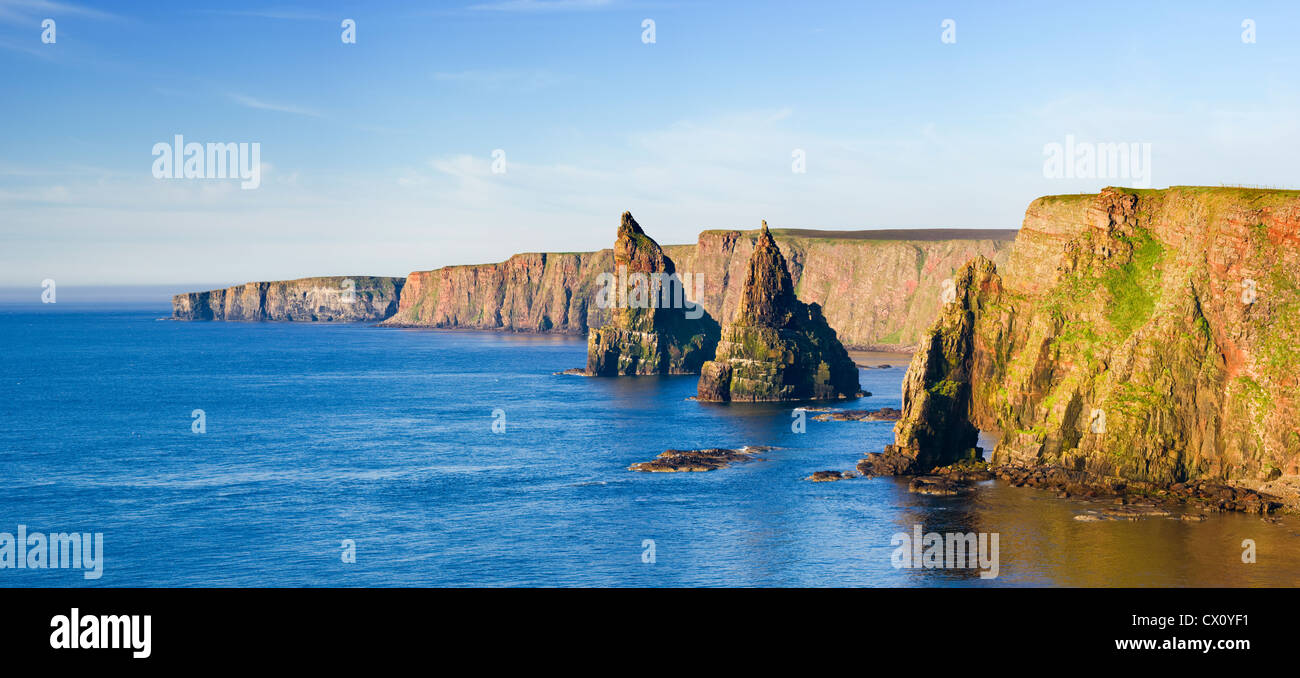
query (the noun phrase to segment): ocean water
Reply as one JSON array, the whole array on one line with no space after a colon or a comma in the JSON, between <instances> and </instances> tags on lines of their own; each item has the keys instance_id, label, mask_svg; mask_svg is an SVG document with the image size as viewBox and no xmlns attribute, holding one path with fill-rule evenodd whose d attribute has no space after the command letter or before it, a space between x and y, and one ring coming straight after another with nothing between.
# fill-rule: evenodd
<instances>
[{"instance_id":1,"label":"ocean water","mask_svg":"<svg viewBox=\"0 0 1300 678\"><path fill-rule=\"evenodd\" d=\"M165 305L108 309L0 305L0 532L99 532L104 534L104 576L92 581L69 569L0 569L0 586L1292 586L1300 584L1300 526L1290 517L1275 523L1240 515L1218 515L1198 524L1166 519L1093 523L1073 519L1093 506L995 482L981 483L973 495L953 498L914 496L895 478L807 483L813 471L851 469L859 457L892 441L890 422L806 422L806 433L792 432L792 405L716 405L687 400L696 390L693 377L593 379L552 373L585 364L585 343L579 338L368 327L360 324L186 323L164 320ZM999 534L998 577L984 580L975 569L896 569L892 536L916 525L928 532L982 532ZM773 444L760 460L709 473L646 474L626 469L669 448L737 447ZM842 406L858 408L899 407L904 363L861 371L863 386L875 395ZM1257 563L1241 563L1242 539L1256 540ZM206 432L192 432L194 410L203 410ZM355 563L343 562L344 540L355 542Z\"/></svg>"}]
</instances>

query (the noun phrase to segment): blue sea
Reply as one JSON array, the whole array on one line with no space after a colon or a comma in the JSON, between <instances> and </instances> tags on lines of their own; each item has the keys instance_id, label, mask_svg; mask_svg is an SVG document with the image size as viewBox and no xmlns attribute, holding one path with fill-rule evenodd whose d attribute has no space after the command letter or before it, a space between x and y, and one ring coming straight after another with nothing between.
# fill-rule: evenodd
<instances>
[{"instance_id":1,"label":"blue sea","mask_svg":"<svg viewBox=\"0 0 1300 678\"><path fill-rule=\"evenodd\" d=\"M814 484L804 479L816 470L850 470L861 456L892 441L892 423L807 421L805 433L794 432L793 406L696 403L694 377L597 379L553 374L585 363L585 341L570 337L380 328L359 324L176 322L161 303L112 306L0 305L0 532L98 532L104 535L103 577L91 581L72 569L0 569L0 586L294 587L315 586L1215 586L1296 585L1293 563L1300 557L1300 531L1294 521L1222 514L1200 524L1164 519L1094 523L1074 520L1088 505L997 482L982 483L971 496L946 498L909 494L904 481L880 478ZM915 524L930 532L986 532L1000 535L999 576L985 580L973 569L895 568L893 535L912 532ZM707 473L637 473L627 467L670 449L747 446L775 446L754 461ZM905 362L861 371L862 385L874 395L836 407L898 407ZM1261 562L1244 566L1239 541L1258 539ZM355 563L343 556L354 543Z\"/></svg>"}]
</instances>

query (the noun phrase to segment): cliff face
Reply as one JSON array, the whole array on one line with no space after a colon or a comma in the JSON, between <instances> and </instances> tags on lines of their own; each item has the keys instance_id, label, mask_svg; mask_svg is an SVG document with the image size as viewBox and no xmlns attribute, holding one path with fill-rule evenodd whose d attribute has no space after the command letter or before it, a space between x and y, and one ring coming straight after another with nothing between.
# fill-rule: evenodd
<instances>
[{"instance_id":1,"label":"cliff face","mask_svg":"<svg viewBox=\"0 0 1300 678\"><path fill-rule=\"evenodd\" d=\"M831 399L857 396L859 389L858 370L816 304L805 304L796 298L786 261L764 222L748 264L745 281L740 293L740 305L732 321L724 327L715 358L703 366L697 390L698 399L704 401L778 401Z\"/></svg>"},{"instance_id":2,"label":"cliff face","mask_svg":"<svg viewBox=\"0 0 1300 678\"><path fill-rule=\"evenodd\" d=\"M1041 197L1029 206L1010 261L1000 271L990 262L976 259L960 274L956 298L946 306L924 343L943 348L940 362L917 355L906 379L905 403L922 401L940 380L926 377L936 362L954 366L949 391L970 390L965 415L979 428L1001 432L993 456L995 463L1063 466L1099 477L1115 477L1161 485L1191 480L1237 481L1258 486L1300 473L1300 377L1295 350L1300 340L1300 192L1221 188L1176 187L1163 190L1106 189L1099 195ZM896 425L897 446L909 445L934 459L953 459L965 441L917 438L912 432L940 427L943 420L915 407Z\"/></svg>"},{"instance_id":3,"label":"cliff face","mask_svg":"<svg viewBox=\"0 0 1300 678\"><path fill-rule=\"evenodd\" d=\"M659 245L643 231L629 212L623 212L613 253L614 269L601 274L601 288L597 294L597 308L612 309L613 319L610 324L591 331L588 338L587 374L597 376L698 373L701 365L715 353L719 331L717 323L700 308L687 309L687 300L673 260L665 255Z\"/></svg>"},{"instance_id":4,"label":"cliff face","mask_svg":"<svg viewBox=\"0 0 1300 678\"><path fill-rule=\"evenodd\" d=\"M613 319L610 310L598 308L594 300L599 287L598 275L614 270L612 250L588 253L520 253L501 263L478 265L452 266L430 271L414 272L409 275L396 313L384 325L481 329L586 334L588 327L600 327Z\"/></svg>"},{"instance_id":5,"label":"cliff face","mask_svg":"<svg viewBox=\"0 0 1300 678\"><path fill-rule=\"evenodd\" d=\"M334 276L270 282L252 282L223 289L174 295L173 300L173 318L185 320L273 321L325 321L346 322L383 320L396 312L405 278L360 276Z\"/></svg>"},{"instance_id":6,"label":"cliff face","mask_svg":"<svg viewBox=\"0 0 1300 678\"><path fill-rule=\"evenodd\" d=\"M843 343L855 347L905 351L915 347L939 310L946 283L963 264L979 254L998 262L1007 261L1015 230L968 231L953 229L874 231L839 233L793 230L771 231L786 259L797 297L807 303L817 303ZM716 318L732 318L738 308L748 260L754 250L758 231L706 231L700 235L697 246L689 253L670 252L681 270L702 275L701 304Z\"/></svg>"},{"instance_id":7,"label":"cliff face","mask_svg":"<svg viewBox=\"0 0 1300 678\"><path fill-rule=\"evenodd\" d=\"M795 293L806 302L819 304L828 322L838 330L840 340L851 347L912 348L938 312L945 284L963 263L980 254L998 263L1006 262L1015 230L936 229L908 231L823 232L792 230L771 232L786 258ZM535 253L515 255L503 263L453 267L409 274L397 314L384 324L396 325L526 331L549 331L579 334L611 323L613 313L596 305L600 274L615 271L612 249L591 253ZM662 252L673 261L686 284L686 295L714 318L733 318L740 304L741 289L759 232L731 230L702 232L696 245L663 245Z\"/></svg>"}]
</instances>

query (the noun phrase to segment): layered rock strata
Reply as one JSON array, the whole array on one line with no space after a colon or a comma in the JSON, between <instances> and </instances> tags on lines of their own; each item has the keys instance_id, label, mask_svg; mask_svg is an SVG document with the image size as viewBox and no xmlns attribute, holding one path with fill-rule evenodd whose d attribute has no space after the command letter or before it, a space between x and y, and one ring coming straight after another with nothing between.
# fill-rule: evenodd
<instances>
[{"instance_id":1,"label":"layered rock strata","mask_svg":"<svg viewBox=\"0 0 1300 678\"><path fill-rule=\"evenodd\" d=\"M886 350L911 350L940 309L944 281L973 256L983 255L998 263L1006 261L1015 231L958 229L870 231L816 231L788 229L771 232L785 256L797 297L819 305L845 345ZM582 253L520 253L501 263L449 267L409 273L397 313L384 325L581 334L610 324L613 310L597 306L601 275L614 270L612 250ZM759 235L758 231L712 230L701 233L695 245L663 245L662 252L674 261L680 277L691 276L690 295L714 319L732 318L740 305L741 289Z\"/></svg>"},{"instance_id":2,"label":"layered rock strata","mask_svg":"<svg viewBox=\"0 0 1300 678\"><path fill-rule=\"evenodd\" d=\"M968 456L977 428L998 434L992 458L995 465L1056 468L1092 482L1110 479L1144 491L1190 483L1228 484L1293 498L1300 477L1300 380L1295 347L1300 344L1300 192L1234 188L1176 187L1162 190L1106 189L1098 195L1047 196L1031 203L1005 271L982 257L970 262L957 276L956 293L926 335L905 379L904 416L896 426L896 443L884 454L863 461L868 470L896 465L918 473Z\"/></svg>"},{"instance_id":3,"label":"layered rock strata","mask_svg":"<svg viewBox=\"0 0 1300 678\"><path fill-rule=\"evenodd\" d=\"M700 306L690 301L674 263L642 229L629 212L623 212L613 253L613 269L601 275L602 284L597 296L597 307L612 310L613 318L609 324L591 331L588 338L587 374L595 376L670 374L696 374L704 362L713 356L719 337L719 326Z\"/></svg>"},{"instance_id":4,"label":"layered rock strata","mask_svg":"<svg viewBox=\"0 0 1300 678\"><path fill-rule=\"evenodd\" d=\"M819 305L803 303L797 299L784 257L764 222L754 251L750 258L739 307L731 322L724 327L715 358L702 367L696 397L703 401L787 401L836 399L857 397L860 392L857 367L823 316Z\"/></svg>"},{"instance_id":5,"label":"layered rock strata","mask_svg":"<svg viewBox=\"0 0 1300 678\"><path fill-rule=\"evenodd\" d=\"M181 294L173 296L173 318L183 320L273 321L320 321L343 322L376 321L390 317L396 312L405 279L397 277L349 276L333 276L269 282L252 282L223 289Z\"/></svg>"}]
</instances>

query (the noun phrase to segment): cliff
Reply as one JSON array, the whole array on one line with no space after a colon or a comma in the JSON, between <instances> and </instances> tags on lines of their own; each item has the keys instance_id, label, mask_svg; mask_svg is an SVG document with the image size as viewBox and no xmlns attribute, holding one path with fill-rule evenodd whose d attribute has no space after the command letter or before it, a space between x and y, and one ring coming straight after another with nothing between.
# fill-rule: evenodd
<instances>
[{"instance_id":1,"label":"cliff","mask_svg":"<svg viewBox=\"0 0 1300 678\"><path fill-rule=\"evenodd\" d=\"M819 305L802 303L796 296L785 258L763 222L740 292L740 304L731 322L724 327L715 358L703 365L697 389L697 399L704 401L781 401L814 400L856 397L859 393L858 369L823 316Z\"/></svg>"},{"instance_id":2,"label":"cliff","mask_svg":"<svg viewBox=\"0 0 1300 678\"><path fill-rule=\"evenodd\" d=\"M718 342L719 326L702 309L688 302L674 263L654 240L645 233L629 212L623 212L613 252L614 270L600 274L601 289L597 292L596 307L613 311L613 319L609 324L591 331L588 338L587 375L602 376L698 373L701 365L713 355Z\"/></svg>"},{"instance_id":3,"label":"cliff","mask_svg":"<svg viewBox=\"0 0 1300 678\"><path fill-rule=\"evenodd\" d=\"M1006 262L1015 230L947 229L872 231L777 230L771 232L785 256L795 292L805 302L819 304L827 321L837 329L841 342L856 347L911 349L938 312L946 282L963 263L980 254L998 263ZM516 255L502 263L449 267L409 274L397 313L383 324L394 325L581 334L612 322L611 312L596 305L600 274L615 272L612 249L588 253L532 253ZM674 261L683 281L690 275L685 294L714 318L733 318L740 303L740 291L759 232L725 230L701 232L696 245L666 245L661 251Z\"/></svg>"},{"instance_id":4,"label":"cliff","mask_svg":"<svg viewBox=\"0 0 1300 678\"><path fill-rule=\"evenodd\" d=\"M334 276L270 282L252 282L223 289L174 295L173 300L173 318L185 320L273 321L326 321L345 322L382 320L396 312L405 278L360 276Z\"/></svg>"},{"instance_id":5,"label":"cliff","mask_svg":"<svg viewBox=\"0 0 1300 678\"><path fill-rule=\"evenodd\" d=\"M1176 187L1162 190L1107 189L1100 194L1044 197L1030 204L1009 261L1002 268L983 258L971 262L957 277L957 291L921 343L932 348L914 358L905 381L905 416L896 426L896 447L926 458L928 467L962 457L970 435L917 436L918 431L958 428L968 433L970 424L999 434L992 460L998 465L1055 466L1099 478L1116 478L1159 486L1192 481L1231 482L1278 493L1300 473L1300 376L1294 351L1300 340L1300 192L1226 188ZM951 407L915 407L938 390L967 397Z\"/></svg>"}]
</instances>

